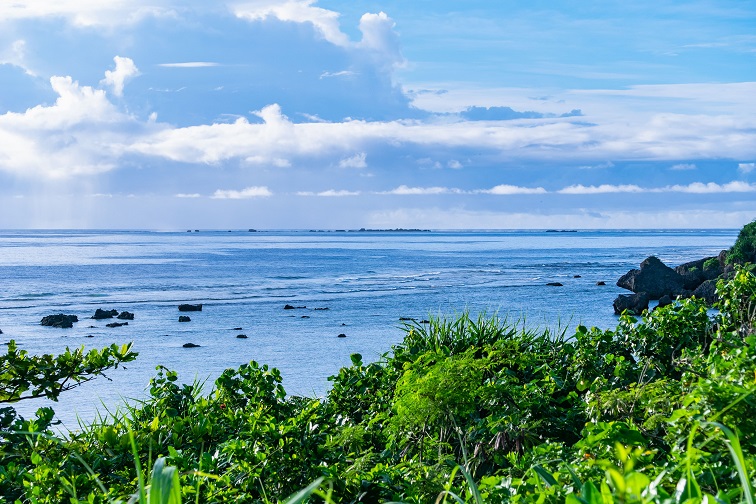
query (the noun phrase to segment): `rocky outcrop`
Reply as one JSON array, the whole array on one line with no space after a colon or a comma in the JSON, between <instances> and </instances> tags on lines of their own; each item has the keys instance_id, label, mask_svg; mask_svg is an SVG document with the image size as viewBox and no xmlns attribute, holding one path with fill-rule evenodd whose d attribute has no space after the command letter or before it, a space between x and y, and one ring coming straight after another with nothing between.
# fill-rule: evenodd
<instances>
[{"instance_id":1,"label":"rocky outcrop","mask_svg":"<svg viewBox=\"0 0 756 504\"><path fill-rule=\"evenodd\" d=\"M91 318L97 320L109 319L118 316L119 312L116 310L103 310L98 308L95 313Z\"/></svg>"},{"instance_id":2,"label":"rocky outcrop","mask_svg":"<svg viewBox=\"0 0 756 504\"><path fill-rule=\"evenodd\" d=\"M640 269L635 269L631 270L620 278L617 282L617 286L627 289L635 293L646 293L651 300L657 300L666 295L675 297L684 293L684 281L681 275L654 256L650 256L640 264Z\"/></svg>"},{"instance_id":3,"label":"rocky outcrop","mask_svg":"<svg viewBox=\"0 0 756 504\"><path fill-rule=\"evenodd\" d=\"M284 311L285 310L306 309L306 306L295 306L288 304L287 303L284 307Z\"/></svg>"},{"instance_id":4,"label":"rocky outcrop","mask_svg":"<svg viewBox=\"0 0 756 504\"><path fill-rule=\"evenodd\" d=\"M674 268L677 273L683 278L684 289L692 291L699 287L705 281L714 279L720 276L723 272L723 266L718 257L708 257L698 260L685 263Z\"/></svg>"},{"instance_id":5,"label":"rocky outcrop","mask_svg":"<svg viewBox=\"0 0 756 504\"><path fill-rule=\"evenodd\" d=\"M562 283L558 282L550 282L545 285L549 286L558 287L562 287L563 285Z\"/></svg>"},{"instance_id":6,"label":"rocky outcrop","mask_svg":"<svg viewBox=\"0 0 756 504\"><path fill-rule=\"evenodd\" d=\"M186 316L179 316L178 322L184 323L185 322L189 322L191 321L190 317Z\"/></svg>"},{"instance_id":7,"label":"rocky outcrop","mask_svg":"<svg viewBox=\"0 0 756 504\"><path fill-rule=\"evenodd\" d=\"M184 345L183 343L183 348L196 348L200 347L200 345L192 343L185 343Z\"/></svg>"},{"instance_id":8,"label":"rocky outcrop","mask_svg":"<svg viewBox=\"0 0 756 504\"><path fill-rule=\"evenodd\" d=\"M130 312L126 311L120 313L117 317L118 319L123 320L134 320L134 314Z\"/></svg>"},{"instance_id":9,"label":"rocky outcrop","mask_svg":"<svg viewBox=\"0 0 756 504\"><path fill-rule=\"evenodd\" d=\"M245 334L239 334L235 337L238 339L246 339L249 337Z\"/></svg>"},{"instance_id":10,"label":"rocky outcrop","mask_svg":"<svg viewBox=\"0 0 756 504\"><path fill-rule=\"evenodd\" d=\"M56 314L58 315L52 315L46 316L41 320L40 324L43 326L55 327L60 328L73 328L73 323L78 322L78 317L74 315Z\"/></svg>"},{"instance_id":11,"label":"rocky outcrop","mask_svg":"<svg viewBox=\"0 0 756 504\"><path fill-rule=\"evenodd\" d=\"M179 311L185 312L198 311L202 311L202 304L182 304L178 306Z\"/></svg>"},{"instance_id":12,"label":"rocky outcrop","mask_svg":"<svg viewBox=\"0 0 756 504\"><path fill-rule=\"evenodd\" d=\"M648 309L649 299L648 295L643 292L630 295L619 295L615 300L613 304L615 314L619 315L626 311L634 315L640 315L643 311Z\"/></svg>"},{"instance_id":13,"label":"rocky outcrop","mask_svg":"<svg viewBox=\"0 0 756 504\"><path fill-rule=\"evenodd\" d=\"M718 301L718 297L716 294L716 279L711 279L705 281L694 290L692 294L693 297L704 300L707 304L711 305Z\"/></svg>"},{"instance_id":14,"label":"rocky outcrop","mask_svg":"<svg viewBox=\"0 0 756 504\"><path fill-rule=\"evenodd\" d=\"M128 324L128 322L119 323L117 322L112 322L114 323L110 323L106 324L106 327L111 328L115 328L125 326L129 325Z\"/></svg>"}]
</instances>

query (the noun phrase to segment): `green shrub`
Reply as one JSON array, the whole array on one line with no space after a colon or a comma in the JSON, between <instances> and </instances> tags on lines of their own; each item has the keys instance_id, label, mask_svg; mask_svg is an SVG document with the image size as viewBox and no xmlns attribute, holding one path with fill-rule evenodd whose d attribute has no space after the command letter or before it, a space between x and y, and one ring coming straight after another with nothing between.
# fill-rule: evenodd
<instances>
[{"instance_id":1,"label":"green shrub","mask_svg":"<svg viewBox=\"0 0 756 504\"><path fill-rule=\"evenodd\" d=\"M740 231L737 239L735 243L731 248L726 258L727 264L753 262L756 255L756 219L750 223L745 225Z\"/></svg>"},{"instance_id":2,"label":"green shrub","mask_svg":"<svg viewBox=\"0 0 756 504\"><path fill-rule=\"evenodd\" d=\"M703 269L705 270L714 269L719 267L719 260L716 258L708 258L703 264Z\"/></svg>"}]
</instances>

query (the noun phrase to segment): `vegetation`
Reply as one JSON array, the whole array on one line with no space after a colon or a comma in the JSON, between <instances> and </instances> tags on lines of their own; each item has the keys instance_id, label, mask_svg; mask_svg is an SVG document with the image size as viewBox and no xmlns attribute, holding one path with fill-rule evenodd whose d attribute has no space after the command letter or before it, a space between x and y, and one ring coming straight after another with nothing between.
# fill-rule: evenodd
<instances>
[{"instance_id":1,"label":"vegetation","mask_svg":"<svg viewBox=\"0 0 756 504\"><path fill-rule=\"evenodd\" d=\"M703 264L703 269L706 270L714 269L719 267L719 262L718 258L708 258Z\"/></svg>"},{"instance_id":2,"label":"vegetation","mask_svg":"<svg viewBox=\"0 0 756 504\"><path fill-rule=\"evenodd\" d=\"M735 243L728 253L726 260L728 264L752 262L756 261L756 219L750 223L745 225L740 231Z\"/></svg>"},{"instance_id":3,"label":"vegetation","mask_svg":"<svg viewBox=\"0 0 756 504\"><path fill-rule=\"evenodd\" d=\"M614 503L752 502L756 434L756 278L748 269L738 267L732 280L718 282L719 312L712 317L697 300L687 300L647 313L640 320L624 315L614 330L580 327L572 334L523 328L492 317L442 319L407 326L404 340L377 362L365 363L358 354L331 379L332 387L324 399L286 396L278 371L253 362L222 374L204 395L199 384L180 384L176 373L161 366L151 383L149 400L103 417L79 431L60 436L49 430L50 410L40 410L36 419L2 424L0 451L0 493L7 502L34 503L154 502L250 503L275 502L292 494L291 501L360 502L525 502ZM4 382L5 400L17 399Z\"/></svg>"}]
</instances>

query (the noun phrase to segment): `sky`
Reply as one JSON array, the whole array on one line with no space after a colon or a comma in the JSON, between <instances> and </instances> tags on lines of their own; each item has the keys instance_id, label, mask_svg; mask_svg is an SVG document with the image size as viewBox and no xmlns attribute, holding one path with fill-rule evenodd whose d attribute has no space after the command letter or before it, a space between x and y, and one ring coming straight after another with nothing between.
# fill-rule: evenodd
<instances>
[{"instance_id":1,"label":"sky","mask_svg":"<svg viewBox=\"0 0 756 504\"><path fill-rule=\"evenodd\" d=\"M737 228L756 219L756 3L742 0L623 2L610 0L550 1L346 0L15 0L0 5L0 228L191 229L276 229L407 228L444 229L589 228Z\"/></svg>"}]
</instances>

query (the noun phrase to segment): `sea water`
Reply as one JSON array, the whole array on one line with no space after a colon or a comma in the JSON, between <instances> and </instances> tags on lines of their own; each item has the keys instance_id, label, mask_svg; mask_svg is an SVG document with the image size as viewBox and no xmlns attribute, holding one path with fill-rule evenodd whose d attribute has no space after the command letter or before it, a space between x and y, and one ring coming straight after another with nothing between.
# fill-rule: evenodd
<instances>
[{"instance_id":1,"label":"sea water","mask_svg":"<svg viewBox=\"0 0 756 504\"><path fill-rule=\"evenodd\" d=\"M734 243L738 230L659 230L550 232L542 231L438 231L428 232L202 231L184 232L118 231L0 231L0 343L12 340L31 353L58 353L69 347L101 348L108 345L132 342L138 360L63 395L57 404L41 399L16 403L17 410L28 417L40 406L52 405L65 428L77 429L77 420L91 421L98 411L115 410L125 400L142 399L158 364L178 372L181 382L205 381L208 389L223 370L254 360L281 369L288 394L319 396L329 389L328 377L350 362L350 354L361 353L365 361L377 360L404 336L404 317L420 321L435 316L454 317L463 312L494 314L513 323L570 330L579 324L611 329L618 322L611 304L616 295L627 292L615 286L616 279L651 254L672 265L717 254ZM106 328L110 320L91 320L96 308L133 312L136 318L123 327ZM80 321L70 330L40 326L41 317L59 313L78 315ZM178 323L180 303L203 304L202 312L186 312L192 322ZM547 287L548 282L562 282L563 287ZM284 310L286 304L302 308ZM200 347L183 348L186 342Z\"/></svg>"}]
</instances>

